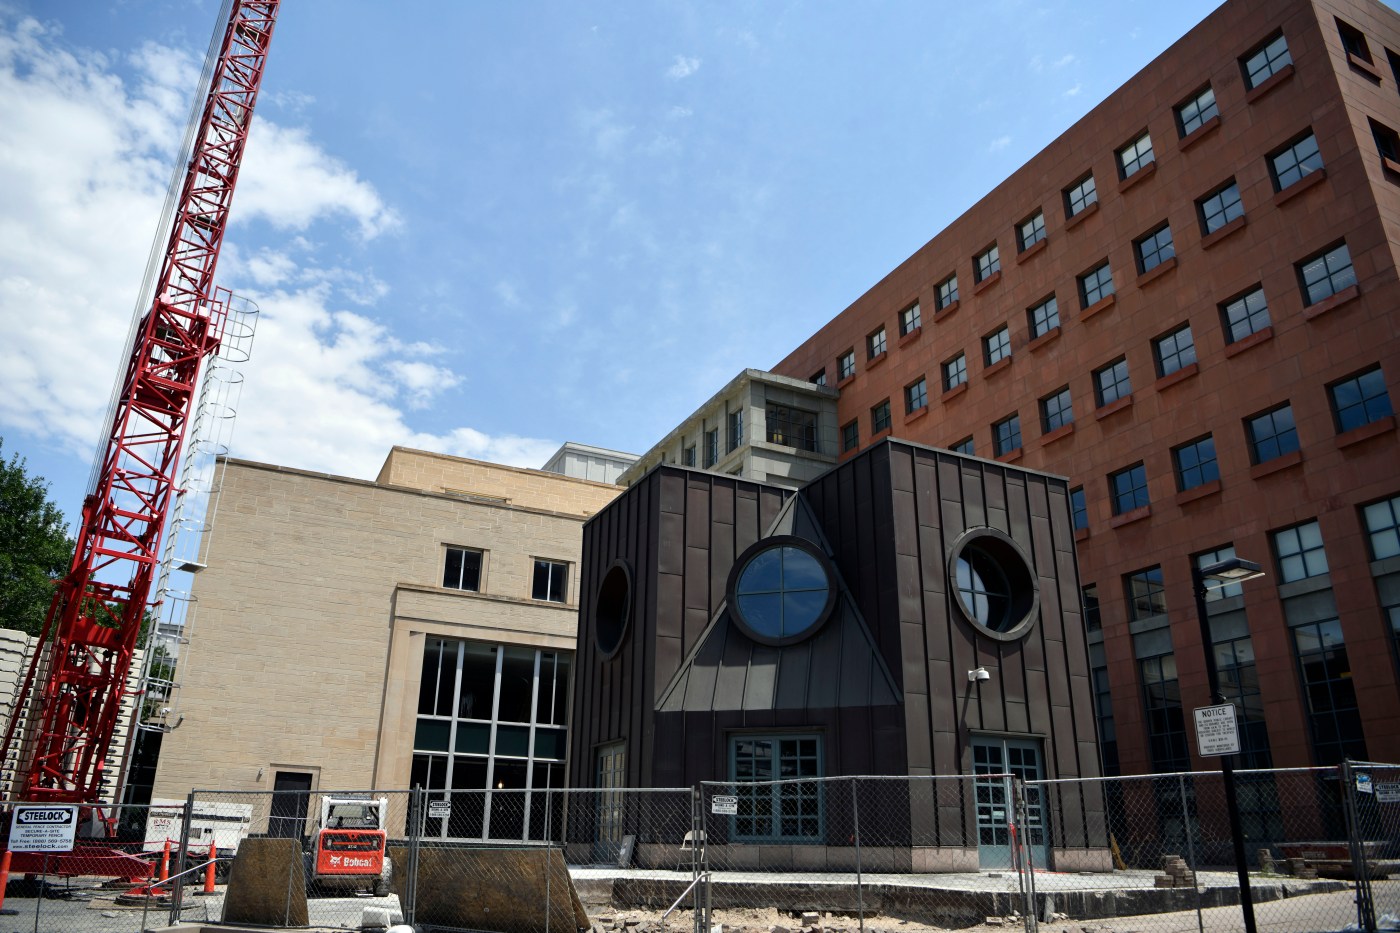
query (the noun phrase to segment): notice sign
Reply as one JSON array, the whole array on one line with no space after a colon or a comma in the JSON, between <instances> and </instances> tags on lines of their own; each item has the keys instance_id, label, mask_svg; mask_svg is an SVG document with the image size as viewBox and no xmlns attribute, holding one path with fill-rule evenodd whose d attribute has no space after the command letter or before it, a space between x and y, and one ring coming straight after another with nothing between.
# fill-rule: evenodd
<instances>
[{"instance_id":1,"label":"notice sign","mask_svg":"<svg viewBox=\"0 0 1400 933\"><path fill-rule=\"evenodd\" d=\"M73 850L78 822L78 807L73 805L31 805L17 804L13 812L9 849L13 852L52 852L69 851Z\"/></svg>"},{"instance_id":2,"label":"notice sign","mask_svg":"<svg viewBox=\"0 0 1400 933\"><path fill-rule=\"evenodd\" d=\"M1375 798L1378 802L1385 803L1400 803L1400 782L1378 782L1374 783Z\"/></svg>"},{"instance_id":3,"label":"notice sign","mask_svg":"<svg viewBox=\"0 0 1400 933\"><path fill-rule=\"evenodd\" d=\"M434 800L429 802L428 807L428 814L429 818L436 818L445 819L450 816L451 809L450 802L445 800Z\"/></svg>"},{"instance_id":4,"label":"notice sign","mask_svg":"<svg viewBox=\"0 0 1400 933\"><path fill-rule=\"evenodd\" d=\"M719 815L737 815L738 809L738 800L737 796L729 795L717 795L712 798L712 814Z\"/></svg>"},{"instance_id":5,"label":"notice sign","mask_svg":"<svg viewBox=\"0 0 1400 933\"><path fill-rule=\"evenodd\" d=\"M1235 706L1229 703L1220 705L1194 709L1194 715L1199 754L1203 757L1232 755L1240 753L1240 745Z\"/></svg>"}]
</instances>

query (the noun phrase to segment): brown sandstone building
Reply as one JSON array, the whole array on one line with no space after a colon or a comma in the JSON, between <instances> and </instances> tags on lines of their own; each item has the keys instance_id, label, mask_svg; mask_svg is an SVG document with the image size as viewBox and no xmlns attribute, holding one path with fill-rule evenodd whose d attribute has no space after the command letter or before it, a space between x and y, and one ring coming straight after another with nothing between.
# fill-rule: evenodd
<instances>
[{"instance_id":1,"label":"brown sandstone building","mask_svg":"<svg viewBox=\"0 0 1400 933\"><path fill-rule=\"evenodd\" d=\"M1226 694L1243 709L1247 766L1330 764L1342 759L1400 759L1400 454L1392 402L1400 374L1400 295L1396 247L1400 229L1400 15L1368 0L1291 0L1268 3L1229 1L779 363L774 371L839 389L837 457L848 458L890 435L1069 477L1096 702L1108 773L1183 770L1208 764L1193 757L1189 709L1209 702L1191 590L1191 567L1237 555L1263 564L1268 578L1211 592L1212 636ZM1261 819L1273 805L1266 796L1252 803Z\"/></svg>"}]
</instances>

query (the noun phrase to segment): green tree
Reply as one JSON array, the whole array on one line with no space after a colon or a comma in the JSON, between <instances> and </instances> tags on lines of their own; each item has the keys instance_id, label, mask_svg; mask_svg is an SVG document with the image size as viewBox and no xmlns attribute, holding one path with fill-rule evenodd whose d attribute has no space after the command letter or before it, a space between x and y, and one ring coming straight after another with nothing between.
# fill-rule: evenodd
<instances>
[{"instance_id":1,"label":"green tree","mask_svg":"<svg viewBox=\"0 0 1400 933\"><path fill-rule=\"evenodd\" d=\"M74 542L67 535L62 512L48 499L48 484L40 477L31 477L26 470L26 462L15 453L7 462L3 455L3 439L0 439L0 627L38 634L53 596L52 581L67 572L73 555Z\"/></svg>"}]
</instances>

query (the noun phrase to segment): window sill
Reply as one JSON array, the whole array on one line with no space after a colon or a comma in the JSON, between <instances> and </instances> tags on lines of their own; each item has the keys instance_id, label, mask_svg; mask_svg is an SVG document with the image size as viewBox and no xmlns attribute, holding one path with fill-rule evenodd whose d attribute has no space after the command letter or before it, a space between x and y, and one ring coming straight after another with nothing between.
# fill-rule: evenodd
<instances>
[{"instance_id":1,"label":"window sill","mask_svg":"<svg viewBox=\"0 0 1400 933\"><path fill-rule=\"evenodd\" d=\"M952 388L945 390L942 397L945 402L953 399L965 393L968 388L968 383L964 382Z\"/></svg>"},{"instance_id":2,"label":"window sill","mask_svg":"<svg viewBox=\"0 0 1400 933\"><path fill-rule=\"evenodd\" d=\"M1152 269L1139 275L1136 280L1137 287L1142 288L1175 269L1178 265L1176 256L1172 257L1160 263Z\"/></svg>"},{"instance_id":3,"label":"window sill","mask_svg":"<svg viewBox=\"0 0 1400 933\"><path fill-rule=\"evenodd\" d=\"M1312 320L1330 312L1337 308L1350 302L1359 297L1359 286L1353 285L1338 292L1319 302L1304 308L1303 315L1306 320Z\"/></svg>"},{"instance_id":4,"label":"window sill","mask_svg":"<svg viewBox=\"0 0 1400 933\"><path fill-rule=\"evenodd\" d=\"M851 383L855 380L855 375L854 373L837 381L835 388L839 389L843 388Z\"/></svg>"},{"instance_id":5,"label":"window sill","mask_svg":"<svg viewBox=\"0 0 1400 933\"><path fill-rule=\"evenodd\" d=\"M1019 264L1044 251L1048 246L1048 238L1042 238L1034 244L1018 253L1015 261Z\"/></svg>"},{"instance_id":6,"label":"window sill","mask_svg":"<svg viewBox=\"0 0 1400 933\"><path fill-rule=\"evenodd\" d=\"M955 313L958 309L960 305L959 300L955 300L936 310L932 320L936 323L940 322Z\"/></svg>"},{"instance_id":7,"label":"window sill","mask_svg":"<svg viewBox=\"0 0 1400 933\"><path fill-rule=\"evenodd\" d=\"M1264 477L1295 466L1302 462L1302 450L1296 450L1290 453L1251 467L1251 477L1257 480Z\"/></svg>"},{"instance_id":8,"label":"window sill","mask_svg":"<svg viewBox=\"0 0 1400 933\"><path fill-rule=\"evenodd\" d=\"M1120 181L1118 188L1120 194L1127 192L1155 174L1157 169L1156 159L1140 167L1136 172Z\"/></svg>"},{"instance_id":9,"label":"window sill","mask_svg":"<svg viewBox=\"0 0 1400 933\"><path fill-rule=\"evenodd\" d=\"M1080 320L1086 320L1114 305L1116 301L1116 294L1111 294L1082 309L1080 317Z\"/></svg>"},{"instance_id":10,"label":"window sill","mask_svg":"<svg viewBox=\"0 0 1400 933\"><path fill-rule=\"evenodd\" d=\"M1099 209L1099 202L1095 201L1085 207L1079 212L1067 218L1064 226L1066 230L1073 229L1082 223L1089 217L1097 213Z\"/></svg>"},{"instance_id":11,"label":"window sill","mask_svg":"<svg viewBox=\"0 0 1400 933\"><path fill-rule=\"evenodd\" d=\"M1275 207L1279 207L1295 198L1306 191L1322 183L1326 178L1326 168L1322 167L1313 171L1288 187L1276 193L1272 199L1272 203Z\"/></svg>"},{"instance_id":12,"label":"window sill","mask_svg":"<svg viewBox=\"0 0 1400 933\"><path fill-rule=\"evenodd\" d=\"M1265 96L1292 77L1295 72L1295 66L1290 63L1268 78L1248 91L1245 96L1246 103L1252 104Z\"/></svg>"},{"instance_id":13,"label":"window sill","mask_svg":"<svg viewBox=\"0 0 1400 933\"><path fill-rule=\"evenodd\" d=\"M1186 151L1196 145L1203 139L1213 134L1221 125L1221 117L1217 115L1206 121L1196 129L1179 140L1179 151Z\"/></svg>"},{"instance_id":14,"label":"window sill","mask_svg":"<svg viewBox=\"0 0 1400 933\"><path fill-rule=\"evenodd\" d=\"M888 356L888 351L882 351L878 354L867 359L867 370L873 369L885 361Z\"/></svg>"},{"instance_id":15,"label":"window sill","mask_svg":"<svg viewBox=\"0 0 1400 933\"><path fill-rule=\"evenodd\" d=\"M997 270L975 284L973 291L973 295L978 295L991 287L1000 281L1002 277L1001 271Z\"/></svg>"},{"instance_id":16,"label":"window sill","mask_svg":"<svg viewBox=\"0 0 1400 933\"><path fill-rule=\"evenodd\" d=\"M1133 397L1131 393L1106 405L1096 408L1095 415L1096 420L1102 420L1127 409L1131 407L1133 403Z\"/></svg>"},{"instance_id":17,"label":"window sill","mask_svg":"<svg viewBox=\"0 0 1400 933\"><path fill-rule=\"evenodd\" d=\"M1273 331L1271 324L1237 341L1227 344L1224 349L1225 356L1229 358L1235 356L1272 339Z\"/></svg>"},{"instance_id":18,"label":"window sill","mask_svg":"<svg viewBox=\"0 0 1400 933\"><path fill-rule=\"evenodd\" d=\"M1018 446L1012 450L995 457L998 462L1012 463L1020 460L1023 452L1023 448Z\"/></svg>"},{"instance_id":19,"label":"window sill","mask_svg":"<svg viewBox=\"0 0 1400 933\"><path fill-rule=\"evenodd\" d=\"M1246 226L1247 218L1242 215L1203 237L1200 245L1203 250L1207 250L1213 247L1223 240L1242 229Z\"/></svg>"},{"instance_id":20,"label":"window sill","mask_svg":"<svg viewBox=\"0 0 1400 933\"><path fill-rule=\"evenodd\" d=\"M1385 172L1395 175L1400 175L1400 162L1387 156L1382 155L1381 159L1382 167Z\"/></svg>"},{"instance_id":21,"label":"window sill","mask_svg":"<svg viewBox=\"0 0 1400 933\"><path fill-rule=\"evenodd\" d=\"M1154 384L1154 390L1161 391L1177 384L1198 374L1199 370L1199 364L1194 362L1171 373L1158 379Z\"/></svg>"},{"instance_id":22,"label":"window sill","mask_svg":"<svg viewBox=\"0 0 1400 933\"><path fill-rule=\"evenodd\" d=\"M1090 536L1090 529L1086 527L1084 528L1078 528L1074 530L1074 540L1077 542L1087 540Z\"/></svg>"},{"instance_id":23,"label":"window sill","mask_svg":"<svg viewBox=\"0 0 1400 933\"><path fill-rule=\"evenodd\" d=\"M1013 357L1007 356L995 363L984 367L981 375L985 378L991 378L1010 367Z\"/></svg>"},{"instance_id":24,"label":"window sill","mask_svg":"<svg viewBox=\"0 0 1400 933\"><path fill-rule=\"evenodd\" d=\"M1382 75L1380 71L1374 64L1363 59L1351 52L1347 52L1347 62L1354 69L1377 82L1382 82Z\"/></svg>"},{"instance_id":25,"label":"window sill","mask_svg":"<svg viewBox=\"0 0 1400 933\"><path fill-rule=\"evenodd\" d=\"M1221 482L1217 479L1178 493L1175 497L1175 505L1183 506L1220 493L1222 488Z\"/></svg>"},{"instance_id":26,"label":"window sill","mask_svg":"<svg viewBox=\"0 0 1400 933\"><path fill-rule=\"evenodd\" d=\"M906 425L912 423L925 417L929 412L929 406L926 404L911 412L907 412L904 421Z\"/></svg>"},{"instance_id":27,"label":"window sill","mask_svg":"<svg viewBox=\"0 0 1400 933\"><path fill-rule=\"evenodd\" d=\"M869 447L891 436L892 428L886 428L873 433L866 446Z\"/></svg>"},{"instance_id":28,"label":"window sill","mask_svg":"<svg viewBox=\"0 0 1400 933\"><path fill-rule=\"evenodd\" d=\"M917 340L921 335L923 327L919 326L912 329L899 337L898 344L899 347L903 347Z\"/></svg>"},{"instance_id":29,"label":"window sill","mask_svg":"<svg viewBox=\"0 0 1400 933\"><path fill-rule=\"evenodd\" d=\"M1034 352L1051 343L1058 339L1061 334L1061 326L1057 325L1045 333L1030 341L1027 346L1028 351Z\"/></svg>"},{"instance_id":30,"label":"window sill","mask_svg":"<svg viewBox=\"0 0 1400 933\"><path fill-rule=\"evenodd\" d=\"M1062 425L1053 430L1042 435L1041 440L1043 446L1047 446L1069 436L1074 432L1075 426L1073 422Z\"/></svg>"},{"instance_id":31,"label":"window sill","mask_svg":"<svg viewBox=\"0 0 1400 933\"><path fill-rule=\"evenodd\" d=\"M1109 525L1112 528L1117 528L1148 518L1151 514L1151 506L1148 504L1131 510L1116 516L1110 520Z\"/></svg>"},{"instance_id":32,"label":"window sill","mask_svg":"<svg viewBox=\"0 0 1400 933\"><path fill-rule=\"evenodd\" d=\"M1396 419L1394 415L1390 415L1336 436L1335 442L1338 449L1345 449L1382 435L1396 431Z\"/></svg>"}]
</instances>

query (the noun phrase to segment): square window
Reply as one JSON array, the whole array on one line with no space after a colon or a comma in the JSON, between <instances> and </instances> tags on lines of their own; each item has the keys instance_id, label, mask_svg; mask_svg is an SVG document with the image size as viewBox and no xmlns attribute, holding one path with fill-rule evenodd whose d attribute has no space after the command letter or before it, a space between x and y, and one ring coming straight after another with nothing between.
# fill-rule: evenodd
<instances>
[{"instance_id":1,"label":"square window","mask_svg":"<svg viewBox=\"0 0 1400 933\"><path fill-rule=\"evenodd\" d=\"M1271 323L1264 293L1261 287L1257 286L1250 291L1220 305L1220 312L1228 343L1234 343L1252 334L1269 327Z\"/></svg>"},{"instance_id":2,"label":"square window","mask_svg":"<svg viewBox=\"0 0 1400 933\"><path fill-rule=\"evenodd\" d=\"M1072 521L1073 529L1083 529L1088 528L1087 504L1083 486L1070 489L1070 502Z\"/></svg>"},{"instance_id":3,"label":"square window","mask_svg":"<svg viewBox=\"0 0 1400 933\"><path fill-rule=\"evenodd\" d=\"M886 352L887 344L886 332L884 326L867 336L867 344L868 358L872 359Z\"/></svg>"},{"instance_id":4,"label":"square window","mask_svg":"<svg viewBox=\"0 0 1400 933\"><path fill-rule=\"evenodd\" d=\"M970 456L974 454L974 442L973 437L969 436L951 445L949 449L954 452Z\"/></svg>"},{"instance_id":5,"label":"square window","mask_svg":"<svg viewBox=\"0 0 1400 933\"><path fill-rule=\"evenodd\" d=\"M889 400L887 399L880 402L871 408L872 435L889 429L891 425L891 412Z\"/></svg>"},{"instance_id":6,"label":"square window","mask_svg":"<svg viewBox=\"0 0 1400 933\"><path fill-rule=\"evenodd\" d=\"M1009 336L1009 329L1004 326L983 338L985 364L990 366L1011 356Z\"/></svg>"},{"instance_id":7,"label":"square window","mask_svg":"<svg viewBox=\"0 0 1400 933\"><path fill-rule=\"evenodd\" d=\"M1132 391L1125 357L1119 359L1093 372L1097 407L1102 407L1131 395Z\"/></svg>"},{"instance_id":8,"label":"square window","mask_svg":"<svg viewBox=\"0 0 1400 933\"><path fill-rule=\"evenodd\" d=\"M533 599L558 603L565 603L567 595L567 563L535 558L534 563L532 594Z\"/></svg>"},{"instance_id":9,"label":"square window","mask_svg":"<svg viewBox=\"0 0 1400 933\"><path fill-rule=\"evenodd\" d=\"M695 467L697 464L697 447L693 444L683 449L683 465L689 467Z\"/></svg>"},{"instance_id":10,"label":"square window","mask_svg":"<svg viewBox=\"0 0 1400 933\"><path fill-rule=\"evenodd\" d=\"M1251 450L1252 460L1256 465L1299 450L1299 441L1290 404L1286 404L1246 420L1246 431Z\"/></svg>"},{"instance_id":11,"label":"square window","mask_svg":"<svg viewBox=\"0 0 1400 933\"><path fill-rule=\"evenodd\" d=\"M1400 135L1393 129L1368 117L1368 121L1378 153L1382 157L1393 162L1400 162Z\"/></svg>"},{"instance_id":12,"label":"square window","mask_svg":"<svg viewBox=\"0 0 1400 933\"><path fill-rule=\"evenodd\" d=\"M1168 375L1197 362L1191 329L1189 325L1185 325L1153 341L1153 349L1159 378Z\"/></svg>"},{"instance_id":13,"label":"square window","mask_svg":"<svg viewBox=\"0 0 1400 933\"><path fill-rule=\"evenodd\" d=\"M730 818L730 836L740 841L817 841L823 838L823 787L816 779L822 776L822 736L801 734L759 735L749 733L731 737L729 754L732 789L738 798L737 816ZM789 779L779 783L769 783L776 777Z\"/></svg>"},{"instance_id":14,"label":"square window","mask_svg":"<svg viewBox=\"0 0 1400 933\"><path fill-rule=\"evenodd\" d=\"M1072 217L1080 213L1092 204L1097 202L1096 186L1093 175L1090 173L1063 191L1064 195L1067 217Z\"/></svg>"},{"instance_id":15,"label":"square window","mask_svg":"<svg viewBox=\"0 0 1400 933\"><path fill-rule=\"evenodd\" d=\"M478 550L453 547L447 547L446 554L443 587L448 588L475 592L479 591L482 562L482 552Z\"/></svg>"},{"instance_id":16,"label":"square window","mask_svg":"<svg viewBox=\"0 0 1400 933\"><path fill-rule=\"evenodd\" d=\"M999 252L997 244L993 244L983 252L974 257L974 282L982 282L1000 270Z\"/></svg>"},{"instance_id":17,"label":"square window","mask_svg":"<svg viewBox=\"0 0 1400 933\"><path fill-rule=\"evenodd\" d=\"M957 277L955 273L936 285L936 296L935 300L936 310L941 310L959 301Z\"/></svg>"},{"instance_id":18,"label":"square window","mask_svg":"<svg viewBox=\"0 0 1400 933\"><path fill-rule=\"evenodd\" d=\"M855 419L842 426L841 431L843 452L855 450L859 443L859 436L858 423Z\"/></svg>"},{"instance_id":19,"label":"square window","mask_svg":"<svg viewBox=\"0 0 1400 933\"><path fill-rule=\"evenodd\" d=\"M1198 129L1205 123L1219 114L1214 91L1209 85L1175 108L1179 134L1184 137Z\"/></svg>"},{"instance_id":20,"label":"square window","mask_svg":"<svg viewBox=\"0 0 1400 933\"><path fill-rule=\"evenodd\" d=\"M1253 89L1292 62L1284 36L1280 32L1241 60L1241 64L1247 89Z\"/></svg>"},{"instance_id":21,"label":"square window","mask_svg":"<svg viewBox=\"0 0 1400 933\"><path fill-rule=\"evenodd\" d=\"M1234 220L1245 215L1237 183L1233 179L1228 183L1197 202L1197 210L1203 233L1207 235L1218 230Z\"/></svg>"},{"instance_id":22,"label":"square window","mask_svg":"<svg viewBox=\"0 0 1400 933\"><path fill-rule=\"evenodd\" d=\"M1297 265L1298 276L1304 292L1306 305L1310 306L1354 285L1357 281L1347 245L1343 242Z\"/></svg>"},{"instance_id":23,"label":"square window","mask_svg":"<svg viewBox=\"0 0 1400 933\"><path fill-rule=\"evenodd\" d=\"M1114 515L1120 515L1150 504L1144 463L1140 462L1129 467L1108 475L1112 505Z\"/></svg>"},{"instance_id":24,"label":"square window","mask_svg":"<svg viewBox=\"0 0 1400 933\"><path fill-rule=\"evenodd\" d=\"M1037 304L1027 309L1028 324L1031 337L1033 339L1043 336L1060 325L1056 296L1052 294Z\"/></svg>"},{"instance_id":25,"label":"square window","mask_svg":"<svg viewBox=\"0 0 1400 933\"><path fill-rule=\"evenodd\" d=\"M1043 212L1039 211L1018 225L1017 230L1018 242L1020 251L1024 251L1044 239L1046 235L1045 222Z\"/></svg>"},{"instance_id":26,"label":"square window","mask_svg":"<svg viewBox=\"0 0 1400 933\"><path fill-rule=\"evenodd\" d=\"M1165 224L1134 242L1139 272L1145 273L1174 257L1174 246L1169 226Z\"/></svg>"},{"instance_id":27,"label":"square window","mask_svg":"<svg viewBox=\"0 0 1400 933\"><path fill-rule=\"evenodd\" d=\"M1281 582L1287 583L1320 575L1329 571L1319 524L1315 520L1274 532L1271 536Z\"/></svg>"},{"instance_id":28,"label":"square window","mask_svg":"<svg viewBox=\"0 0 1400 933\"><path fill-rule=\"evenodd\" d=\"M817 431L818 415L814 412L772 402L766 405L766 439L768 443L814 452L817 450Z\"/></svg>"},{"instance_id":29,"label":"square window","mask_svg":"<svg viewBox=\"0 0 1400 933\"><path fill-rule=\"evenodd\" d=\"M1338 434L1344 433L1394 414L1381 367L1377 366L1329 385L1328 390Z\"/></svg>"},{"instance_id":30,"label":"square window","mask_svg":"<svg viewBox=\"0 0 1400 933\"><path fill-rule=\"evenodd\" d=\"M705 456L704 465L706 468L714 466L718 462L720 449L719 438L719 428L717 427L707 431L704 435L704 450Z\"/></svg>"},{"instance_id":31,"label":"square window","mask_svg":"<svg viewBox=\"0 0 1400 933\"><path fill-rule=\"evenodd\" d=\"M1129 607L1129 618L1133 621L1166 613L1164 581L1161 566L1157 565L1124 576L1125 590Z\"/></svg>"},{"instance_id":32,"label":"square window","mask_svg":"<svg viewBox=\"0 0 1400 933\"><path fill-rule=\"evenodd\" d=\"M1087 308L1114 293L1114 286L1109 262L1105 262L1079 277L1078 282L1082 308Z\"/></svg>"},{"instance_id":33,"label":"square window","mask_svg":"<svg viewBox=\"0 0 1400 933\"><path fill-rule=\"evenodd\" d=\"M899 318L900 335L905 336L921 327L921 316L919 303L916 303L901 312Z\"/></svg>"},{"instance_id":34,"label":"square window","mask_svg":"<svg viewBox=\"0 0 1400 933\"><path fill-rule=\"evenodd\" d=\"M811 376L810 381L813 384L819 386L823 386L827 385L827 374L824 368Z\"/></svg>"},{"instance_id":35,"label":"square window","mask_svg":"<svg viewBox=\"0 0 1400 933\"><path fill-rule=\"evenodd\" d=\"M1021 431L1018 413L1010 416L993 424L992 429L994 444L994 449L997 456L1002 456L1022 447Z\"/></svg>"},{"instance_id":36,"label":"square window","mask_svg":"<svg viewBox=\"0 0 1400 933\"><path fill-rule=\"evenodd\" d=\"M1219 480L1220 476L1218 466L1213 435L1206 435L1172 449L1172 455L1178 490L1184 491Z\"/></svg>"},{"instance_id":37,"label":"square window","mask_svg":"<svg viewBox=\"0 0 1400 933\"><path fill-rule=\"evenodd\" d=\"M1339 18L1335 18L1336 25L1345 51L1350 55L1369 64L1374 64L1366 37L1360 30Z\"/></svg>"},{"instance_id":38,"label":"square window","mask_svg":"<svg viewBox=\"0 0 1400 933\"><path fill-rule=\"evenodd\" d=\"M1070 390L1067 386L1040 400L1043 433L1048 433L1073 422L1074 418Z\"/></svg>"},{"instance_id":39,"label":"square window","mask_svg":"<svg viewBox=\"0 0 1400 933\"><path fill-rule=\"evenodd\" d=\"M1310 131L1267 157L1275 191L1281 191L1300 181L1305 176L1324 167L1323 162L1315 135Z\"/></svg>"},{"instance_id":40,"label":"square window","mask_svg":"<svg viewBox=\"0 0 1400 933\"><path fill-rule=\"evenodd\" d=\"M855 356L853 350L847 350L838 357L837 366L838 381L843 380L855 374Z\"/></svg>"},{"instance_id":41,"label":"square window","mask_svg":"<svg viewBox=\"0 0 1400 933\"><path fill-rule=\"evenodd\" d=\"M967 382L967 370L965 354L961 353L942 364L943 378L943 387L945 392Z\"/></svg>"},{"instance_id":42,"label":"square window","mask_svg":"<svg viewBox=\"0 0 1400 933\"><path fill-rule=\"evenodd\" d=\"M906 412L911 413L927 406L927 386L925 377L920 377L917 381L905 387Z\"/></svg>"},{"instance_id":43,"label":"square window","mask_svg":"<svg viewBox=\"0 0 1400 933\"><path fill-rule=\"evenodd\" d=\"M1393 497L1364 506L1362 510L1363 519L1368 533L1372 560L1380 560L1400 556L1400 494Z\"/></svg>"},{"instance_id":44,"label":"square window","mask_svg":"<svg viewBox=\"0 0 1400 933\"><path fill-rule=\"evenodd\" d=\"M1121 177L1125 179L1133 175L1155 160L1149 133L1143 133L1141 136L1118 150L1117 154Z\"/></svg>"}]
</instances>

